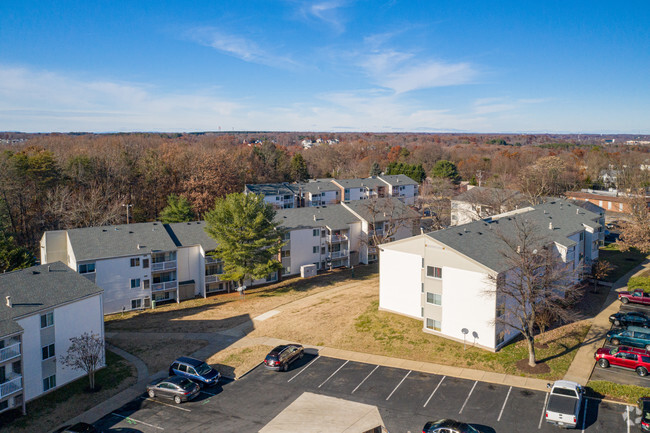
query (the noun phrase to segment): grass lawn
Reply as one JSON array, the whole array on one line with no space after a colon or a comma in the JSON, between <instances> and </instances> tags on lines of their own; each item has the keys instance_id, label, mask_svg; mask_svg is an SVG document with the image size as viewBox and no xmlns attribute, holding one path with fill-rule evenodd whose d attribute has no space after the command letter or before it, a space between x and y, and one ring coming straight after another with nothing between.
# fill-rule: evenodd
<instances>
[{"instance_id":1,"label":"grass lawn","mask_svg":"<svg viewBox=\"0 0 650 433\"><path fill-rule=\"evenodd\" d=\"M322 345L354 351L477 369L517 375L527 375L517 369L516 362L527 357L527 349L523 341L508 346L497 353L472 347L472 338L468 340L467 350L463 350L463 344L422 332L422 321L378 310L378 280L374 279L366 284L350 289L343 294L316 297L298 302L278 315L257 324L251 336L265 335L315 345ZM586 322L577 322L540 335L537 340L542 346L536 350L538 360L545 361L550 368L550 373L531 376L551 380L562 378L567 370L588 330Z\"/></svg>"},{"instance_id":2,"label":"grass lawn","mask_svg":"<svg viewBox=\"0 0 650 433\"><path fill-rule=\"evenodd\" d=\"M640 264L646 259L646 255L634 249L631 249L625 252L619 251L617 245L613 243L599 248L599 258L608 261L614 266L614 270L604 280L613 283L635 267Z\"/></svg>"},{"instance_id":3,"label":"grass lawn","mask_svg":"<svg viewBox=\"0 0 650 433\"><path fill-rule=\"evenodd\" d=\"M288 303L332 288L337 284L343 282L360 282L377 275L377 264L367 266L358 266L354 269L339 269L307 279L293 278L266 286L254 288L246 291L245 299L241 299L238 293L224 294L160 306L155 309L105 316L105 332L124 331L137 331L194 332L213 332L228 329L251 320L258 315Z\"/></svg>"},{"instance_id":4,"label":"grass lawn","mask_svg":"<svg viewBox=\"0 0 650 433\"><path fill-rule=\"evenodd\" d=\"M87 392L88 380L85 376L46 395L26 404L27 416L20 415L20 411L11 411L0 415L0 432L24 433L47 432L53 429L121 391L136 382L136 372L134 367L124 359L107 349L106 354L107 366L96 373L96 384L100 387L99 391L91 393Z\"/></svg>"},{"instance_id":5,"label":"grass lawn","mask_svg":"<svg viewBox=\"0 0 650 433\"><path fill-rule=\"evenodd\" d=\"M587 386L587 388L590 394L598 398L608 398L614 400L625 402L629 404L635 405L639 397L648 396L648 388L644 387L629 385L625 385L604 381L590 381Z\"/></svg>"},{"instance_id":6,"label":"grass lawn","mask_svg":"<svg viewBox=\"0 0 650 433\"><path fill-rule=\"evenodd\" d=\"M273 347L264 345L256 345L247 347L230 347L210 357L206 362L218 370L222 375L226 375L232 377L239 377L263 361L265 357Z\"/></svg>"},{"instance_id":7,"label":"grass lawn","mask_svg":"<svg viewBox=\"0 0 650 433\"><path fill-rule=\"evenodd\" d=\"M106 338L107 342L128 352L138 357L144 361L149 370L149 374L153 374L161 370L167 370L172 362L174 360L180 356L187 356L208 344L206 341L200 340L176 338L171 338L163 334L152 336L125 335L108 338Z\"/></svg>"}]
</instances>

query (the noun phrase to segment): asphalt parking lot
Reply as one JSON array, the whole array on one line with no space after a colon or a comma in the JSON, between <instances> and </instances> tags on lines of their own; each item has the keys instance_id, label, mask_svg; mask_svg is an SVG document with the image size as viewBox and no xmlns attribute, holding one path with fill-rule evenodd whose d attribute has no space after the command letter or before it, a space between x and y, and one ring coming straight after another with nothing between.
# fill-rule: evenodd
<instances>
[{"instance_id":1,"label":"asphalt parking lot","mask_svg":"<svg viewBox=\"0 0 650 433\"><path fill-rule=\"evenodd\" d=\"M441 418L452 418L468 422L484 432L557 432L557 427L544 423L544 410L547 393L420 372L311 355L307 355L287 372L267 371L260 365L239 381L226 383L201 393L194 401L177 406L170 402L148 399L145 394L97 422L96 426L103 432L156 432L169 431L192 432L257 432L270 422L303 393L308 392L376 406L387 429L392 433L420 432L426 421ZM593 432L623 432L636 431L634 407L609 403L589 398L581 409L578 430Z\"/></svg>"},{"instance_id":2,"label":"asphalt parking lot","mask_svg":"<svg viewBox=\"0 0 650 433\"><path fill-rule=\"evenodd\" d=\"M632 370L616 367L603 368L597 365L596 365L592 373L590 380L600 380L613 382L622 384L646 387L650 387L650 375L643 377L639 376ZM633 311L642 312L649 316L650 316L650 307L648 306L636 304L621 304L619 311L623 313ZM606 344L602 347L613 348L616 346ZM612 326L612 329L617 328L616 326Z\"/></svg>"}]
</instances>

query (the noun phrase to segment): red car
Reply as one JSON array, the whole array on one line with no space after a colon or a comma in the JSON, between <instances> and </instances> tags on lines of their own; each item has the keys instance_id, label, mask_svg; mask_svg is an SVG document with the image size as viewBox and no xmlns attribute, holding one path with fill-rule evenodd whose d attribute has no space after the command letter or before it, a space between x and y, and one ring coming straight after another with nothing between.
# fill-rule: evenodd
<instances>
[{"instance_id":1,"label":"red car","mask_svg":"<svg viewBox=\"0 0 650 433\"><path fill-rule=\"evenodd\" d=\"M643 304L650 305L650 293L645 293L642 289L637 289L631 292L619 292L618 298L624 305L630 302Z\"/></svg>"},{"instance_id":2,"label":"red car","mask_svg":"<svg viewBox=\"0 0 650 433\"><path fill-rule=\"evenodd\" d=\"M650 354L647 350L622 346L611 349L603 348L597 350L595 354L595 358L599 366L605 368L609 367L610 365L635 370L639 376L646 376L650 370Z\"/></svg>"}]
</instances>

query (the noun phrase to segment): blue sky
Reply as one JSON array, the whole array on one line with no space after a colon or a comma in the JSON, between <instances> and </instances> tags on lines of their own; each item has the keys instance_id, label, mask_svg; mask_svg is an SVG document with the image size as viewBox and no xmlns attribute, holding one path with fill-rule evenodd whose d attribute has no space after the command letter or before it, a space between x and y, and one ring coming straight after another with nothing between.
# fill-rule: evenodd
<instances>
[{"instance_id":1,"label":"blue sky","mask_svg":"<svg viewBox=\"0 0 650 433\"><path fill-rule=\"evenodd\" d=\"M0 130L33 132L68 131L144 131L267 130L276 131L501 132L650 133L650 3L646 1L609 2L601 1L346 1L342 0L230 1L82 1L2 0L0 10Z\"/></svg>"}]
</instances>

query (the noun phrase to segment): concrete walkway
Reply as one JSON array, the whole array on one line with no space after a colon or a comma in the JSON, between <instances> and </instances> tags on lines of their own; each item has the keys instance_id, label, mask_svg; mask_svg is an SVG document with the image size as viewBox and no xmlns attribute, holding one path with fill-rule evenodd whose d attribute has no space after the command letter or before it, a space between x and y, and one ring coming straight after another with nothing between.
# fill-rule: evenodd
<instances>
[{"instance_id":1,"label":"concrete walkway","mask_svg":"<svg viewBox=\"0 0 650 433\"><path fill-rule=\"evenodd\" d=\"M620 303L617 299L618 291L624 291L630 278L643 271L650 268L650 260L646 261L633 269L617 280L610 290L610 292L604 303L601 311L597 316L592 319L592 323L583 343L566 373L563 379L574 381L582 385L586 385L592 373L595 364L594 353L604 345L605 334L610 330L612 325L609 321L609 316L619 311Z\"/></svg>"}]
</instances>

